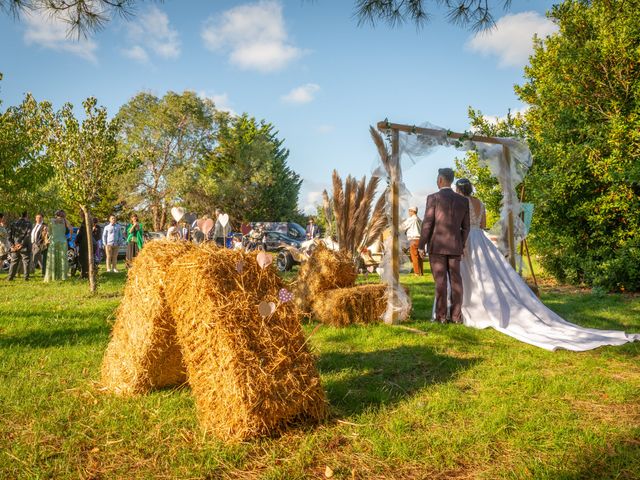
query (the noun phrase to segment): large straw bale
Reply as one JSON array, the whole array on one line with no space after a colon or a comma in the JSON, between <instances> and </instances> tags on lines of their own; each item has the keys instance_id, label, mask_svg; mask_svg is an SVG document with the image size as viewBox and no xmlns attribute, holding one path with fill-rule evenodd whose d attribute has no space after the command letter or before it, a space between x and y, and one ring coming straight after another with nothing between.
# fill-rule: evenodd
<instances>
[{"instance_id":1,"label":"large straw bale","mask_svg":"<svg viewBox=\"0 0 640 480\"><path fill-rule=\"evenodd\" d=\"M301 267L294 287L295 301L301 311L308 315L311 311L316 297L321 293L331 289L353 287L357 276L355 265L351 257L348 253L330 250L322 242L315 250L309 259Z\"/></svg>"},{"instance_id":2,"label":"large straw bale","mask_svg":"<svg viewBox=\"0 0 640 480\"><path fill-rule=\"evenodd\" d=\"M308 350L295 305L291 302L279 303L278 294L284 285L271 265L264 269L257 264L255 254L240 252L204 245L185 254L170 267L168 275L171 280L166 289L167 299L177 323L177 336L182 347L190 384L194 394L200 423L204 429L225 440L239 440L280 432L289 424L302 420L318 421L326 414L326 401L313 356ZM264 318L259 314L258 305L263 301L276 303L275 312Z\"/></svg>"},{"instance_id":3,"label":"large straw bale","mask_svg":"<svg viewBox=\"0 0 640 480\"><path fill-rule=\"evenodd\" d=\"M137 394L146 392L151 389L183 383L186 379L186 372L182 359L182 355L175 336L175 323L165 299L164 290L166 284L169 265L182 255L195 248L191 243L160 240L148 243L140 252L130 269L122 301L118 310L110 341L102 363L102 384L109 391L119 394Z\"/></svg>"},{"instance_id":4,"label":"large straw bale","mask_svg":"<svg viewBox=\"0 0 640 480\"><path fill-rule=\"evenodd\" d=\"M382 284L366 284L348 288L335 289L322 292L316 296L313 305L313 313L316 319L326 324L336 326L346 326L352 324L367 324L380 322L386 308L386 292L387 286Z\"/></svg>"}]
</instances>

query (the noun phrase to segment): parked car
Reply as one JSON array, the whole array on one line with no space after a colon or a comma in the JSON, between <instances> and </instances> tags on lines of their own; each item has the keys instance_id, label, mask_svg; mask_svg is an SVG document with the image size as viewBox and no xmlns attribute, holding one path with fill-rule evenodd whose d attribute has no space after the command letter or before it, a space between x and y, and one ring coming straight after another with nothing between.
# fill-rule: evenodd
<instances>
[{"instance_id":1,"label":"parked car","mask_svg":"<svg viewBox=\"0 0 640 480\"><path fill-rule=\"evenodd\" d=\"M290 222L253 222L249 225L255 230L261 230L267 232L278 232L294 240L303 241L306 239L306 231L303 227L296 223Z\"/></svg>"},{"instance_id":2,"label":"parked car","mask_svg":"<svg viewBox=\"0 0 640 480\"><path fill-rule=\"evenodd\" d=\"M280 232L276 231L265 231L263 234L263 239L262 243L266 251L279 251L284 248L289 247L300 248L301 244L300 240L290 237Z\"/></svg>"}]
</instances>

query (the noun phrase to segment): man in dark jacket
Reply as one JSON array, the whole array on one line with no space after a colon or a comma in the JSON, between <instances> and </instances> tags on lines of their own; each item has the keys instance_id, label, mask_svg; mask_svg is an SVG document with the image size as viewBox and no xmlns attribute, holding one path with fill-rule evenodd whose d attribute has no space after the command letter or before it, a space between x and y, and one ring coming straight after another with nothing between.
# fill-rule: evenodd
<instances>
[{"instance_id":1,"label":"man in dark jacket","mask_svg":"<svg viewBox=\"0 0 640 480\"><path fill-rule=\"evenodd\" d=\"M17 273L20 259L22 262L24 273L24 279L28 281L30 270L31 246L31 235L32 225L28 218L27 212L23 212L20 219L19 219L11 225L9 233L10 255L10 263L9 274L7 280L12 281Z\"/></svg>"}]
</instances>

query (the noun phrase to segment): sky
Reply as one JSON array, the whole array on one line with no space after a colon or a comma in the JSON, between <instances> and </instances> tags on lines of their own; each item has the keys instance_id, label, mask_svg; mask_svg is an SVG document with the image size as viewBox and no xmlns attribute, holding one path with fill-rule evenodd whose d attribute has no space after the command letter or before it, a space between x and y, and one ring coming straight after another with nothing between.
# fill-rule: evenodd
<instances>
[{"instance_id":1,"label":"sky","mask_svg":"<svg viewBox=\"0 0 640 480\"><path fill-rule=\"evenodd\" d=\"M167 0L141 2L130 19L114 18L103 30L81 40L67 35L67 25L36 14L24 15L18 20L0 12L0 70L4 75L0 90L3 107L20 103L25 93L30 92L39 100L50 100L56 108L69 101L79 108L83 99L92 95L113 114L136 93L144 90L160 96L169 91L191 90L214 100L218 108L250 115L272 123L290 151L289 164L304 179L298 205L308 213L314 213L323 189L329 188L334 168L342 175L369 176L377 164L377 152L367 129L383 119L411 125L429 123L460 132L469 129L467 111L470 105L492 119L527 108L514 94L513 85L524 83L523 70L531 53L533 34L544 37L557 29L544 15L554 2L543 0L514 0L507 12L494 0L496 27L479 35L446 22L445 13L431 2L432 19L420 29L409 23L395 28L382 23L375 26L359 26L353 15L355 0L259 0L255 1ZM445 149L429 156L403 173L414 204L422 208L427 194L433 192L438 168L452 165L456 153Z\"/></svg>"}]
</instances>

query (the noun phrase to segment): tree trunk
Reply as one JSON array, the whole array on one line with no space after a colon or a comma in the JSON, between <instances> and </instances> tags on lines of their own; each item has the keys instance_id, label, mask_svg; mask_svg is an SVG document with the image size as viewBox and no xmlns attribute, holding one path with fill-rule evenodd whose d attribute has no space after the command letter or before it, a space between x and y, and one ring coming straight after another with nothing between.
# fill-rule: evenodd
<instances>
[{"instance_id":1,"label":"tree trunk","mask_svg":"<svg viewBox=\"0 0 640 480\"><path fill-rule=\"evenodd\" d=\"M93 220L90 214L89 208L85 206L80 206L84 215L85 224L86 228L87 244L88 258L89 280L90 292L95 293L97 289L97 274L95 266L93 244L93 237L92 232L93 224Z\"/></svg>"}]
</instances>

